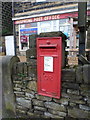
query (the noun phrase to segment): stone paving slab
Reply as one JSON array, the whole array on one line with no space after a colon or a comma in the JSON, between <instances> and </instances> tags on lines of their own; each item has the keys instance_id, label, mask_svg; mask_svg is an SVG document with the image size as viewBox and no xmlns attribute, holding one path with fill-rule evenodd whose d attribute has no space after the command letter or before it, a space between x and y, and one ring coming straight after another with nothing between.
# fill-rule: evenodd
<instances>
[{"instance_id":1,"label":"stone paving slab","mask_svg":"<svg viewBox=\"0 0 90 120\"><path fill-rule=\"evenodd\" d=\"M2 57L0 55L0 120L1 120L2 116Z\"/></svg>"}]
</instances>

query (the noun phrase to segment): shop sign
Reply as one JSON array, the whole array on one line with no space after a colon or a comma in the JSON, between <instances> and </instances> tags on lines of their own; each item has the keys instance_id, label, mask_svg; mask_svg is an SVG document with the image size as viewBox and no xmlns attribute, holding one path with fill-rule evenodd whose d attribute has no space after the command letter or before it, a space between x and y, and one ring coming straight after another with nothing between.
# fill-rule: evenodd
<instances>
[{"instance_id":1,"label":"shop sign","mask_svg":"<svg viewBox=\"0 0 90 120\"><path fill-rule=\"evenodd\" d=\"M15 24L19 24L30 23L34 22L47 21L51 20L62 19L70 17L68 16L75 17L77 16L77 12L74 13L69 13L63 14L53 15L40 17L31 18L19 20L15 21Z\"/></svg>"},{"instance_id":2,"label":"shop sign","mask_svg":"<svg viewBox=\"0 0 90 120\"><path fill-rule=\"evenodd\" d=\"M32 34L36 34L37 32L37 28L30 28L26 29L27 28L23 29L20 29L20 34L31 35Z\"/></svg>"}]
</instances>

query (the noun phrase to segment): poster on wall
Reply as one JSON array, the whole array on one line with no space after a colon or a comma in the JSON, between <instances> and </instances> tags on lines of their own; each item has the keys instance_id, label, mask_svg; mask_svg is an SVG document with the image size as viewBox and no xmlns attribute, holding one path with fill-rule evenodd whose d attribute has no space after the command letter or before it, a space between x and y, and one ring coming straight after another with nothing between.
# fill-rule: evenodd
<instances>
[{"instance_id":1,"label":"poster on wall","mask_svg":"<svg viewBox=\"0 0 90 120\"><path fill-rule=\"evenodd\" d=\"M44 71L53 72L53 57L45 56L44 59Z\"/></svg>"}]
</instances>

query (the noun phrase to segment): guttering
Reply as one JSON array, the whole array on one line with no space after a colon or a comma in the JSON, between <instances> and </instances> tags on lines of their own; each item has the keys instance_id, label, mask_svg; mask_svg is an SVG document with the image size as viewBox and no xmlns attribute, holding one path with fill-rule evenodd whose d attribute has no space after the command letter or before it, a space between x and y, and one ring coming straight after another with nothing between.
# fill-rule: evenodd
<instances>
[{"instance_id":1,"label":"guttering","mask_svg":"<svg viewBox=\"0 0 90 120\"><path fill-rule=\"evenodd\" d=\"M78 7L77 9L70 10L60 11L52 12L39 14L26 16L22 17L18 17L12 18L13 21L25 19L38 17L51 15L63 14L66 13L77 12L78 11Z\"/></svg>"}]
</instances>

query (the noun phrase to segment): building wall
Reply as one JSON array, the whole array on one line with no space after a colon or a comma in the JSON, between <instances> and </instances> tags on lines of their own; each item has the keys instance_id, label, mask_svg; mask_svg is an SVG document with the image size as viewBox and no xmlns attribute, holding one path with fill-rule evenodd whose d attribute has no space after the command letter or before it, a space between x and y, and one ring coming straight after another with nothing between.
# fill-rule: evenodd
<instances>
[{"instance_id":1,"label":"building wall","mask_svg":"<svg viewBox=\"0 0 90 120\"><path fill-rule=\"evenodd\" d=\"M18 33L16 29L16 34L17 50L17 55L26 55L25 50L21 50L21 44L20 39L19 24L23 25L27 23L30 24L32 23L32 21L36 23L37 31L38 35L41 32L59 31L61 31L65 33L67 35L69 35L67 40L67 51L75 51L73 52L69 52L69 57L73 56L75 60L78 52L79 41L79 37L78 22L78 13L77 11L77 16L76 13L74 17L68 14L68 10L70 12L75 10L78 11L78 4L77 2L72 2L70 1L66 2L62 2L58 1L48 2L48 0L47 1L41 2L16 2L14 6L14 12L13 20L15 20L15 25L18 29ZM64 22L63 24L64 18L61 17L61 18L57 20L56 19L50 20L52 19L45 21L46 20L42 21L40 17L37 17L38 15L45 14L44 17L46 16L46 19L48 15L52 13L53 14L55 12L61 12L66 13L65 15L63 14L67 19L73 19L68 22L73 22L65 26ZM90 8L90 4L88 2L88 9ZM28 44L26 49L28 49L29 45L29 43L26 44ZM21 19L22 16L22 20L17 20L19 19L19 18ZM31 17L34 16L36 17L33 18ZM25 19L28 17L30 19ZM90 15L90 13L87 14ZM47 16L45 15L48 14ZM26 22L29 21L31 22ZM14 19L18 19L16 20ZM31 19L35 19L33 20ZM29 42L29 40L27 41ZM61 16L61 13L60 14Z\"/></svg>"},{"instance_id":2,"label":"building wall","mask_svg":"<svg viewBox=\"0 0 90 120\"><path fill-rule=\"evenodd\" d=\"M66 10L70 9L77 8L77 3L75 2L63 2L57 1L59 2L56 1L52 2L48 1L50 2L47 1L43 1L45 2L15 2L14 5L15 16L14 14L15 17L19 16L19 17L24 15L24 16L29 13L29 15L34 15L35 13L40 14L44 12L44 13L57 10L60 9L58 10L63 10L68 9Z\"/></svg>"},{"instance_id":3,"label":"building wall","mask_svg":"<svg viewBox=\"0 0 90 120\"><path fill-rule=\"evenodd\" d=\"M13 33L13 28L12 15L12 3L10 2L2 2L2 34L3 36L8 35L12 35Z\"/></svg>"}]
</instances>

